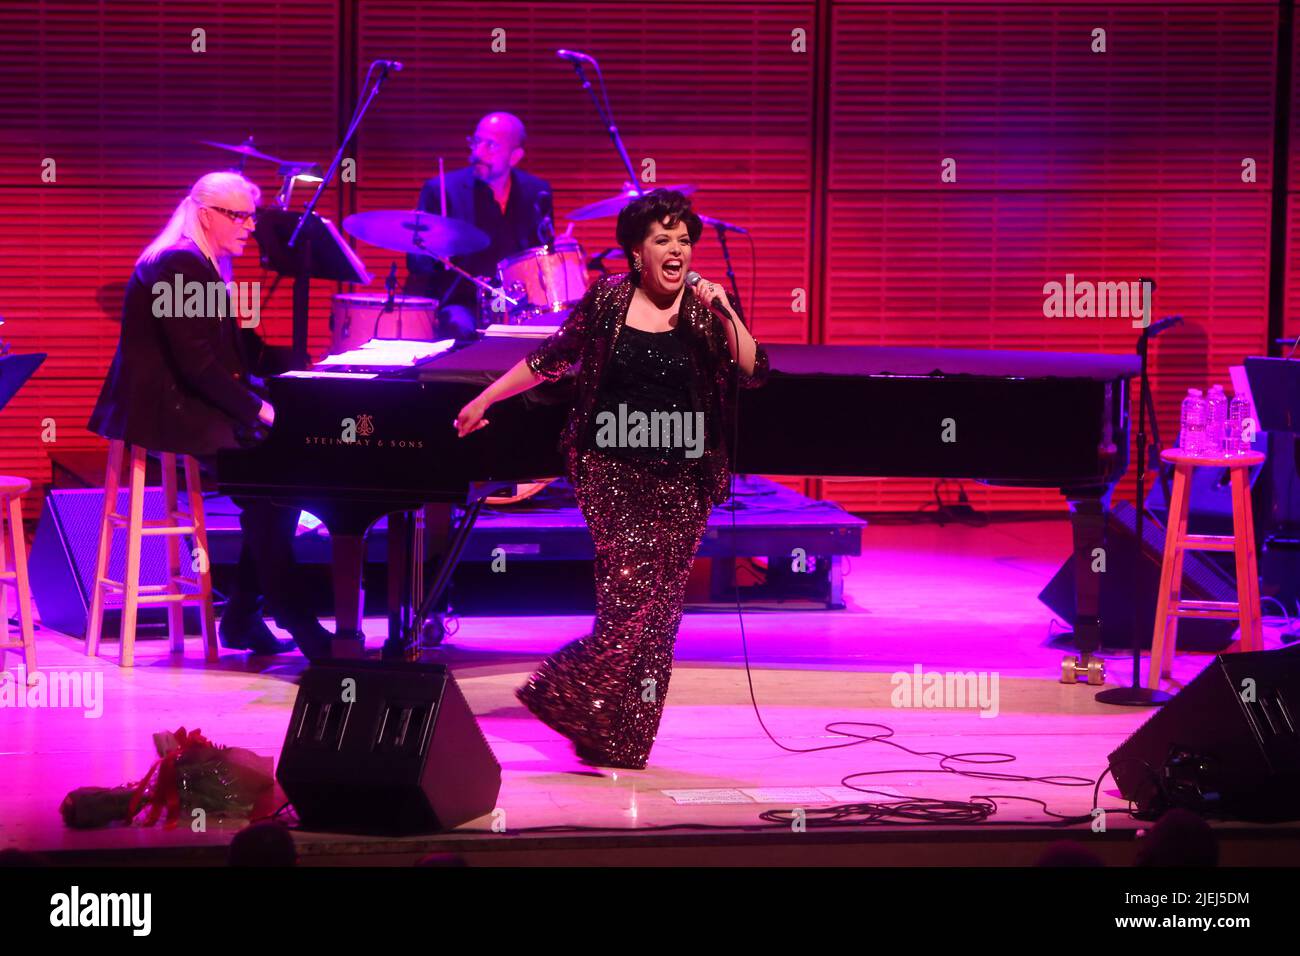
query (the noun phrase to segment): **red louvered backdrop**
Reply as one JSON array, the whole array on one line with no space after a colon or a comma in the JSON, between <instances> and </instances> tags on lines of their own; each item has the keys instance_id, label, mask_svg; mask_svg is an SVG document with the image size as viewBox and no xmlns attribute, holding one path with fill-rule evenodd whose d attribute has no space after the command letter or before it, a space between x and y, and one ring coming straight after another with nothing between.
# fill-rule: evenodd
<instances>
[{"instance_id":1,"label":"red louvered backdrop","mask_svg":"<svg viewBox=\"0 0 1300 956\"><path fill-rule=\"evenodd\" d=\"M1043 319L1044 282L1157 278L1156 314L1183 313L1188 326L1158 340L1152 376L1163 432L1170 437L1185 387L1226 380L1226 367L1266 348L1275 115L1278 3L1140 3L600 2L210 2L12 3L0 9L0 314L14 351L48 351L49 361L0 418L0 471L46 481L51 450L99 447L83 426L116 343L116 315L132 261L197 176L227 162L197 139L243 140L283 157L327 161L352 107L364 65L377 56L403 60L350 149L358 180L332 186L321 209L335 218L357 210L410 207L441 155L451 170L464 163L464 136L487 110L515 111L530 127L525 167L551 180L558 215L619 189L624 173L571 69L553 54L562 45L597 55L635 168L652 159L658 183L695 182L699 209L754 230L759 279L755 282L746 242L732 246L760 340L1131 352L1135 335L1128 318ZM930 481L807 482L853 510L912 509L932 495ZM977 508L1061 508L1057 494L970 485ZM288 282L263 307L263 332L272 343L288 342ZM1285 331L1300 333L1296 242L1288 242ZM323 352L332 286L315 284L311 347ZM612 245L612 219L576 228L588 254ZM707 232L699 267L710 278L723 277L716 243ZM378 276L395 256L362 243L357 250ZM236 274L272 286L251 252ZM273 168L248 167L267 192L277 189ZM940 182L941 161L955 160L956 182ZM45 158L56 161L57 182L40 181ZM194 29L206 30L206 53L191 50ZM1094 29L1106 30L1106 53L1092 52ZM1241 181L1245 158L1257 163L1256 183ZM42 442L43 420L55 419L56 442ZM794 30L806 30L807 52L795 50ZM846 416L888 413L884 409L845 409Z\"/></svg>"}]
</instances>

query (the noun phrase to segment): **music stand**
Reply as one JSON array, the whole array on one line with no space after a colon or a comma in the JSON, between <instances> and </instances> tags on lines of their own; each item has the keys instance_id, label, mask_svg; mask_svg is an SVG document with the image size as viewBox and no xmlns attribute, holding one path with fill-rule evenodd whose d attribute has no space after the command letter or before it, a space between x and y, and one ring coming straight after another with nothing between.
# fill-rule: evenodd
<instances>
[{"instance_id":1,"label":"music stand","mask_svg":"<svg viewBox=\"0 0 1300 956\"><path fill-rule=\"evenodd\" d=\"M331 221L311 213L293 249L287 244L299 222L300 214L277 208L266 208L258 212L254 234L260 247L263 267L294 279L292 333L292 362L294 369L307 366L307 346L309 286L311 278L368 285L373 279L360 259L342 237Z\"/></svg>"},{"instance_id":2,"label":"music stand","mask_svg":"<svg viewBox=\"0 0 1300 956\"><path fill-rule=\"evenodd\" d=\"M1300 432L1300 360L1267 357L1247 356L1244 362L1257 417L1259 430L1268 431Z\"/></svg>"},{"instance_id":3,"label":"music stand","mask_svg":"<svg viewBox=\"0 0 1300 956\"><path fill-rule=\"evenodd\" d=\"M48 356L44 353L27 353L25 354L10 354L0 356L0 408L2 410Z\"/></svg>"}]
</instances>

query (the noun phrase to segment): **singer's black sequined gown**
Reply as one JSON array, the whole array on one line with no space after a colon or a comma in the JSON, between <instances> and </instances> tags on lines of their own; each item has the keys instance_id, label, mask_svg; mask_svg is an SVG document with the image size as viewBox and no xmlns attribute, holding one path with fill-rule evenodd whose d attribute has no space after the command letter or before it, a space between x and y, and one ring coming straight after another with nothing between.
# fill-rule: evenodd
<instances>
[{"instance_id":1,"label":"singer's black sequined gown","mask_svg":"<svg viewBox=\"0 0 1300 956\"><path fill-rule=\"evenodd\" d=\"M768 357L759 346L753 376L743 375L729 353L722 323L689 292L684 293L676 331L652 334L624 326L634 287L627 276L611 276L596 283L558 331L528 357L533 372L555 381L574 364L579 365L577 398L562 442L568 474L595 545L596 617L592 634L570 643L545 661L515 694L538 718L573 741L580 757L596 765L643 769L655 740L667 692L687 577L713 505L727 499L729 477L727 438L734 411L730 406L738 376L742 387L758 386L767 377ZM700 457L690 458L681 450L602 448L594 440L598 411L614 409L620 400L633 407L698 411L705 416L705 447Z\"/></svg>"}]
</instances>

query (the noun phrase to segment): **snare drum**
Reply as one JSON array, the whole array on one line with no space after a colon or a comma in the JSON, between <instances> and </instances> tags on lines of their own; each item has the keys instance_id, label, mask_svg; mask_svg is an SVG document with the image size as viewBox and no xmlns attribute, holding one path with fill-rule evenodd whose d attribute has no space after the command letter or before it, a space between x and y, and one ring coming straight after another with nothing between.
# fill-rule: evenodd
<instances>
[{"instance_id":1,"label":"snare drum","mask_svg":"<svg viewBox=\"0 0 1300 956\"><path fill-rule=\"evenodd\" d=\"M531 322L554 323L557 313L567 313L587 290L585 262L581 247L575 239L558 238L550 252L545 246L528 249L498 262L498 274L502 288L511 297L519 300L518 306L507 306L507 322L514 324L527 324Z\"/></svg>"},{"instance_id":2,"label":"snare drum","mask_svg":"<svg viewBox=\"0 0 1300 956\"><path fill-rule=\"evenodd\" d=\"M392 311L384 311L388 298L386 294L363 293L334 295L331 315L332 353L337 354L357 347L374 338L381 338L432 341L437 338L437 302L431 298L395 295Z\"/></svg>"}]
</instances>

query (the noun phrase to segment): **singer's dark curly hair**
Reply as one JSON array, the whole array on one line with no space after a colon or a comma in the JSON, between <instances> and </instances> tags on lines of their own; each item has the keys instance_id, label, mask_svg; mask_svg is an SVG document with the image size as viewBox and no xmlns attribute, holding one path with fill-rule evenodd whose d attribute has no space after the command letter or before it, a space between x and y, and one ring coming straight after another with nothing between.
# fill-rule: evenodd
<instances>
[{"instance_id":1,"label":"singer's dark curly hair","mask_svg":"<svg viewBox=\"0 0 1300 956\"><path fill-rule=\"evenodd\" d=\"M616 241L625 254L634 284L640 284L639 271L631 268L633 260L633 249L644 241L654 223L666 224L667 229L675 227L680 223L685 223L692 245L698 242L703 229L702 219L692 209L690 199L679 191L657 188L628 204L619 214L616 230Z\"/></svg>"}]
</instances>

